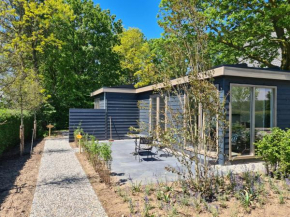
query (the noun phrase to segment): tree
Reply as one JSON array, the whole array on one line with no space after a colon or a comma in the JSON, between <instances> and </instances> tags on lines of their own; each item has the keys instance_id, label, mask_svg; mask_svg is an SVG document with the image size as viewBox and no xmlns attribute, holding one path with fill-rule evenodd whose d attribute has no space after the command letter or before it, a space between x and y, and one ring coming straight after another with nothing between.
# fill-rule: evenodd
<instances>
[{"instance_id":1,"label":"tree","mask_svg":"<svg viewBox=\"0 0 290 217\"><path fill-rule=\"evenodd\" d=\"M43 65L41 69L41 73L44 77L44 87L52 97L48 101L49 105L45 106L45 111L50 114L51 122L55 122L57 128L68 128L68 120L69 108L90 108L93 104L90 93L103 86L119 85L120 70L119 56L113 51L113 47L119 43L118 35L122 30L122 24L120 20L116 20L114 15L111 15L108 10L102 10L99 5L94 5L93 1L89 0L67 0L68 4L73 12L75 18L73 21L65 23L57 22L51 31L55 36L63 42L60 49L56 49L52 46L45 50L42 57ZM51 113L46 109L49 108L57 112ZM47 117L42 118L47 119Z\"/></svg>"},{"instance_id":2,"label":"tree","mask_svg":"<svg viewBox=\"0 0 290 217\"><path fill-rule=\"evenodd\" d=\"M114 51L118 53L121 57L122 77L122 82L126 84L135 84L136 87L144 86L152 82L153 70L154 65L152 62L152 58L153 58L151 53L150 46L144 35L139 29L135 28L130 28L123 32L120 36L120 44L114 47Z\"/></svg>"},{"instance_id":3,"label":"tree","mask_svg":"<svg viewBox=\"0 0 290 217\"><path fill-rule=\"evenodd\" d=\"M206 199L211 197L215 187L215 172L212 168L209 161L217 160L222 154L219 148L219 138L223 136L219 134L219 130L223 130L226 125L224 102L220 100L219 92L213 83L211 78L210 61L207 57L209 49L208 44L208 35L204 30L206 27L206 18L198 11L196 0L164 0L161 2L160 23L164 30L164 38L166 41L166 54L161 53L160 58L157 58L162 80L162 88L156 88L157 98L155 102L153 97L151 100L151 105L159 105L159 109L154 110L154 106L151 106L151 114L156 114L156 121L151 121L149 130L152 136L161 141L163 147L167 148L172 155L174 155L181 165L179 168L168 166L166 169L171 172L178 174L182 179L183 183L192 194L199 193ZM146 131L146 123L140 123L141 131ZM173 83L171 79L181 75L185 76L178 79Z\"/></svg>"},{"instance_id":4,"label":"tree","mask_svg":"<svg viewBox=\"0 0 290 217\"><path fill-rule=\"evenodd\" d=\"M48 45L54 46L60 48L62 43L53 34L48 32L49 28L55 23L55 20L59 20L74 19L68 6L63 3L62 0L48 0L44 2L40 1L13 0L5 0L0 2L0 39L1 43L0 50L0 65L1 81L0 85L4 94L5 98L8 102L8 106L21 110L20 139L20 154L22 155L24 147L24 136L23 109L35 110L44 101L44 96L41 84L41 76L39 72L40 65L38 61L40 55Z\"/></svg>"},{"instance_id":5,"label":"tree","mask_svg":"<svg viewBox=\"0 0 290 217\"><path fill-rule=\"evenodd\" d=\"M228 0L224 1L202 1L196 2L196 6L200 12L206 16L207 22L205 29L209 34L209 38L211 42L211 57L215 65L227 63L235 63L243 61L256 62L262 67L277 67L273 61L275 59L281 59L281 69L290 71L290 12L289 1L284 0L272 1L232 1Z\"/></svg>"}]
</instances>

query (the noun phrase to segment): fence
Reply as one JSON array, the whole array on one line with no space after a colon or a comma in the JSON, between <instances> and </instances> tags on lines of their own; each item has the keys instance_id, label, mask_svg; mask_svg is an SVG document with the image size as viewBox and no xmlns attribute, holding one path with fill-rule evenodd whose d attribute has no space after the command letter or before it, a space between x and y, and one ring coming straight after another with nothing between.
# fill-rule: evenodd
<instances>
[{"instance_id":1,"label":"fence","mask_svg":"<svg viewBox=\"0 0 290 217\"><path fill-rule=\"evenodd\" d=\"M79 125L84 131L84 132L94 136L99 140L104 140L108 139L107 126L107 119L106 110L104 109L70 109L69 112L69 141L72 142L74 141L74 131Z\"/></svg>"}]
</instances>

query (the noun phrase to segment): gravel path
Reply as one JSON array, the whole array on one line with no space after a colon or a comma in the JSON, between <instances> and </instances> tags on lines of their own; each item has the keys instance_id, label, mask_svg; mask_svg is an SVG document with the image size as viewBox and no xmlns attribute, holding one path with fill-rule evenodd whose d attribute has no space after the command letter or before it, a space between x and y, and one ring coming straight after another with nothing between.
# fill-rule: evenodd
<instances>
[{"instance_id":1,"label":"gravel path","mask_svg":"<svg viewBox=\"0 0 290 217\"><path fill-rule=\"evenodd\" d=\"M53 139L49 140L46 140L39 173L37 185L31 210L30 217L48 217L52 216L75 217L81 216L82 217L94 217L92 216L100 217L107 216L85 173L75 155L74 151L70 146L67 139Z\"/></svg>"}]
</instances>

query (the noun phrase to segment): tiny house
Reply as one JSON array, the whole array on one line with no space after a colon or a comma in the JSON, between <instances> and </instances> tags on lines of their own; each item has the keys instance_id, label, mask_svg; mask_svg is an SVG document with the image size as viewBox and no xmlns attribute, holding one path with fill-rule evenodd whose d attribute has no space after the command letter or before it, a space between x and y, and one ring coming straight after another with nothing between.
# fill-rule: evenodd
<instances>
[{"instance_id":1,"label":"tiny house","mask_svg":"<svg viewBox=\"0 0 290 217\"><path fill-rule=\"evenodd\" d=\"M251 68L244 65L230 66L232 65L225 65L213 69L213 73L214 83L218 90L222 100L226 96L226 102L227 118L229 122L229 129L223 133L223 138L219 140L219 147L223 154L219 156L219 163L222 164L229 160L239 160L255 158L255 151L254 142L268 132L274 127L279 127L283 129L290 127L290 72L270 69ZM100 110L105 111L107 124L106 125L108 130L109 122L112 130L112 135L106 134L107 140L110 136L114 139L124 139L126 134L131 126L138 128L138 122L145 122L152 130L161 117L160 112L168 102L154 93L154 85L139 88L135 88L131 85L111 87L104 87L90 94L94 99L94 110ZM151 105L146 108L137 106L141 103L145 105ZM172 98L170 103L178 105ZM171 81L177 83L177 79Z\"/></svg>"}]
</instances>

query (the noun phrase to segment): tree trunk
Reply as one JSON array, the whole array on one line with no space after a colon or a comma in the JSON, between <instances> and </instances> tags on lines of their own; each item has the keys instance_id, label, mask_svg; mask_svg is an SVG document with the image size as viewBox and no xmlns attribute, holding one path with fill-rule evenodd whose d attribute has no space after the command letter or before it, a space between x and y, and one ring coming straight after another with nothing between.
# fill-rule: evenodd
<instances>
[{"instance_id":1,"label":"tree trunk","mask_svg":"<svg viewBox=\"0 0 290 217\"><path fill-rule=\"evenodd\" d=\"M23 98L22 91L22 87L20 84L20 98L21 102L20 100L21 114L21 118L20 133L20 156L22 156L24 151L24 128L23 113Z\"/></svg>"},{"instance_id":2,"label":"tree trunk","mask_svg":"<svg viewBox=\"0 0 290 217\"><path fill-rule=\"evenodd\" d=\"M34 112L34 122L33 135L34 141L36 138L37 124L36 119L36 112Z\"/></svg>"},{"instance_id":3,"label":"tree trunk","mask_svg":"<svg viewBox=\"0 0 290 217\"><path fill-rule=\"evenodd\" d=\"M20 156L22 156L24 151L24 125L20 125Z\"/></svg>"}]
</instances>

